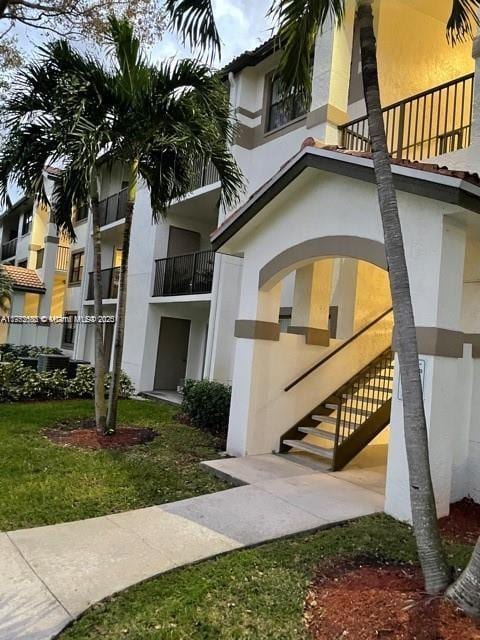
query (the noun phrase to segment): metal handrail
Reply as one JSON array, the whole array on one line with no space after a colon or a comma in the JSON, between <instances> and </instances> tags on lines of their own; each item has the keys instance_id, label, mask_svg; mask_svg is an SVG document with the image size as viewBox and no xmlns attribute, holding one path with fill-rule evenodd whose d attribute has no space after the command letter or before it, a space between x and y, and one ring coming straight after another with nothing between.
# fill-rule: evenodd
<instances>
[{"instance_id":1,"label":"metal handrail","mask_svg":"<svg viewBox=\"0 0 480 640\"><path fill-rule=\"evenodd\" d=\"M360 336L392 312L393 308L391 307L383 312L376 318L365 325L340 345L330 352L323 358L298 377L298 378L285 387L284 392L288 391L294 387L300 382L302 381L322 365L324 364L334 356L345 348Z\"/></svg>"},{"instance_id":2,"label":"metal handrail","mask_svg":"<svg viewBox=\"0 0 480 640\"><path fill-rule=\"evenodd\" d=\"M398 101L381 110L384 116L387 141L390 153L400 158L419 160L462 148L469 145L473 102L473 86L474 74L472 73L441 84ZM368 128L368 116L361 116L339 127L342 135L342 146L359 151L369 151L371 147Z\"/></svg>"},{"instance_id":3,"label":"metal handrail","mask_svg":"<svg viewBox=\"0 0 480 640\"><path fill-rule=\"evenodd\" d=\"M155 260L155 273L153 293L153 297L210 293L212 289L215 253L211 250L207 250L159 259Z\"/></svg>"}]
</instances>

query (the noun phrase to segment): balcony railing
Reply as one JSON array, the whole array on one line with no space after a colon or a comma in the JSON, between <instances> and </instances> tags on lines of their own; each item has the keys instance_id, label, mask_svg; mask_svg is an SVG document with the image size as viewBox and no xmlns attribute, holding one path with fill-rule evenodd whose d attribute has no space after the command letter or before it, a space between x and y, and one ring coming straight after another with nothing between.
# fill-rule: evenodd
<instances>
[{"instance_id":1,"label":"balcony railing","mask_svg":"<svg viewBox=\"0 0 480 640\"><path fill-rule=\"evenodd\" d=\"M212 250L155 260L155 275L153 296L172 296L211 293L212 286L215 254Z\"/></svg>"},{"instance_id":2,"label":"balcony railing","mask_svg":"<svg viewBox=\"0 0 480 640\"><path fill-rule=\"evenodd\" d=\"M211 161L207 162L203 161L197 161L194 167L194 175L192 187L192 191L208 185L213 184L219 180L219 175L217 170Z\"/></svg>"},{"instance_id":3,"label":"balcony railing","mask_svg":"<svg viewBox=\"0 0 480 640\"><path fill-rule=\"evenodd\" d=\"M384 120L389 151L394 157L412 160L422 160L458 150L467 147L470 143L473 100L473 84L474 74L469 74L396 103L383 109ZM367 117L362 117L348 123L340 128L342 133L341 144L347 149L361 151L370 151L371 147Z\"/></svg>"},{"instance_id":4,"label":"balcony railing","mask_svg":"<svg viewBox=\"0 0 480 640\"><path fill-rule=\"evenodd\" d=\"M68 267L70 254L70 250L69 246L59 245L57 249L56 262L56 270L61 271L67 271Z\"/></svg>"},{"instance_id":5,"label":"balcony railing","mask_svg":"<svg viewBox=\"0 0 480 640\"><path fill-rule=\"evenodd\" d=\"M127 188L99 202L100 216L100 226L108 225L125 217L125 212L128 194L128 190Z\"/></svg>"},{"instance_id":6,"label":"balcony railing","mask_svg":"<svg viewBox=\"0 0 480 640\"><path fill-rule=\"evenodd\" d=\"M4 260L14 257L16 253L17 243L17 238L16 238L2 244L1 251L1 259Z\"/></svg>"},{"instance_id":7,"label":"balcony railing","mask_svg":"<svg viewBox=\"0 0 480 640\"><path fill-rule=\"evenodd\" d=\"M120 276L120 267L114 267L116 268L105 269L101 271L102 287L102 295L103 299L113 299L118 297L118 291ZM94 272L89 272L89 279L87 295L87 300L93 300L94 296Z\"/></svg>"}]
</instances>

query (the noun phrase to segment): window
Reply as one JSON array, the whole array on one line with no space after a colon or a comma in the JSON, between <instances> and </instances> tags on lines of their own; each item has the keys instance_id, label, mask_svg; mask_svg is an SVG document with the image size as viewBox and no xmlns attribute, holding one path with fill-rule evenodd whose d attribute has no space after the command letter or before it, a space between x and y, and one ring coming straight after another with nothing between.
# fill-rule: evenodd
<instances>
[{"instance_id":1,"label":"window","mask_svg":"<svg viewBox=\"0 0 480 640\"><path fill-rule=\"evenodd\" d=\"M270 83L267 119L267 131L272 131L307 113L310 102L310 98L302 97L292 91L285 95L279 78L273 76Z\"/></svg>"},{"instance_id":2,"label":"window","mask_svg":"<svg viewBox=\"0 0 480 640\"><path fill-rule=\"evenodd\" d=\"M29 211L25 213L24 213L22 229L22 235L24 235L30 232L31 227L33 218L33 211Z\"/></svg>"},{"instance_id":3,"label":"window","mask_svg":"<svg viewBox=\"0 0 480 640\"><path fill-rule=\"evenodd\" d=\"M71 258L69 280L69 284L79 284L82 280L84 265L84 252L80 251L72 254Z\"/></svg>"},{"instance_id":4,"label":"window","mask_svg":"<svg viewBox=\"0 0 480 640\"><path fill-rule=\"evenodd\" d=\"M288 327L291 326L292 311L292 307L281 307L280 310L279 317L280 333L284 333L288 332Z\"/></svg>"},{"instance_id":5,"label":"window","mask_svg":"<svg viewBox=\"0 0 480 640\"><path fill-rule=\"evenodd\" d=\"M62 345L67 348L73 348L74 342L77 313L68 311L64 313L65 321L63 325L62 341Z\"/></svg>"},{"instance_id":6,"label":"window","mask_svg":"<svg viewBox=\"0 0 480 640\"><path fill-rule=\"evenodd\" d=\"M76 222L80 222L88 218L89 209L87 204L86 204L77 208L76 213Z\"/></svg>"}]
</instances>

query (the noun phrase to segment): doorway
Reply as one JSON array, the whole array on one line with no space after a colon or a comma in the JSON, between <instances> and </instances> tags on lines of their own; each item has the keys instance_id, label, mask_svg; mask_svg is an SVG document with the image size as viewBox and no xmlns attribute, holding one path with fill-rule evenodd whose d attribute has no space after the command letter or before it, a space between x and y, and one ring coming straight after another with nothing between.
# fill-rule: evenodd
<instances>
[{"instance_id":1,"label":"doorway","mask_svg":"<svg viewBox=\"0 0 480 640\"><path fill-rule=\"evenodd\" d=\"M161 317L154 383L154 390L176 390L181 380L185 378L190 332L190 320L167 317Z\"/></svg>"}]
</instances>

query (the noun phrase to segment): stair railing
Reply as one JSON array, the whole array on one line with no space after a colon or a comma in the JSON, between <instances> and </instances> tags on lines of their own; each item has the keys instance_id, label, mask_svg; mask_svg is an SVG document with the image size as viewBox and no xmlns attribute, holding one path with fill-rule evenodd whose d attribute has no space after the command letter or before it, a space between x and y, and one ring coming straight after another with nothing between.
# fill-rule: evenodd
<instances>
[{"instance_id":1,"label":"stair railing","mask_svg":"<svg viewBox=\"0 0 480 640\"><path fill-rule=\"evenodd\" d=\"M336 393L338 407L335 440L335 449L351 436L384 404L392 398L392 382L394 365L393 364L393 354L390 347L342 386ZM375 380L375 387L370 387L369 383ZM362 420L356 421L360 415Z\"/></svg>"},{"instance_id":2,"label":"stair railing","mask_svg":"<svg viewBox=\"0 0 480 640\"><path fill-rule=\"evenodd\" d=\"M293 388L333 357L353 342L359 337L382 320L394 310L391 306L390 308L383 312L377 317L365 325L337 347L330 352L323 358L313 365L307 370L292 382L284 388L285 393Z\"/></svg>"}]
</instances>

